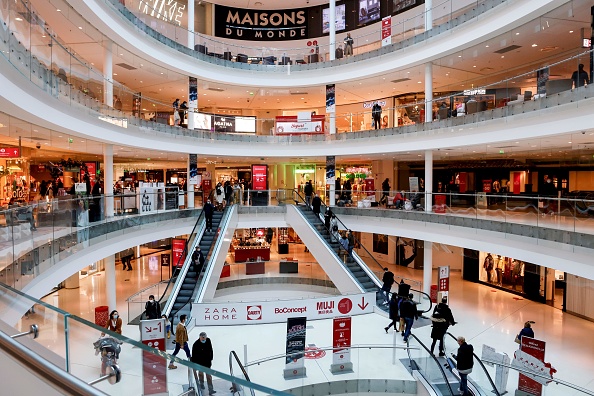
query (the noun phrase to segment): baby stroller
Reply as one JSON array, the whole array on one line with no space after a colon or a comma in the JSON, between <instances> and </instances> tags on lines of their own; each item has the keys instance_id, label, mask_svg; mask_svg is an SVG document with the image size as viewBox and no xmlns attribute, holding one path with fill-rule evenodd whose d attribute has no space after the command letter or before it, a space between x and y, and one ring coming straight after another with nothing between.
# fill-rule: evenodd
<instances>
[{"instance_id":1,"label":"baby stroller","mask_svg":"<svg viewBox=\"0 0 594 396\"><path fill-rule=\"evenodd\" d=\"M106 336L101 338L93 343L95 351L95 356L100 354L101 358L101 375L106 375L106 371L109 366L117 364L117 359L119 359L119 354L121 350L120 343L115 339L111 337Z\"/></svg>"}]
</instances>

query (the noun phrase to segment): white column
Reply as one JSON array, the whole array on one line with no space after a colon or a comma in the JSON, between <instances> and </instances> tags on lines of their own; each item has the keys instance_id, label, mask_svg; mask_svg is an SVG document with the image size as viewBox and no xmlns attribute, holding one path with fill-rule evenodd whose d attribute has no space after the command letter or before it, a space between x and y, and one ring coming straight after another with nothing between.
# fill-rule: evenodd
<instances>
[{"instance_id":1,"label":"white column","mask_svg":"<svg viewBox=\"0 0 594 396\"><path fill-rule=\"evenodd\" d=\"M425 0L425 29L426 31L432 29L433 24L432 11L432 0Z\"/></svg>"},{"instance_id":2,"label":"white column","mask_svg":"<svg viewBox=\"0 0 594 396\"><path fill-rule=\"evenodd\" d=\"M432 242L428 241L424 241L424 255L423 278L423 292L430 295L430 289L432 282Z\"/></svg>"},{"instance_id":3,"label":"white column","mask_svg":"<svg viewBox=\"0 0 594 396\"><path fill-rule=\"evenodd\" d=\"M104 183L105 205L105 218L112 218L114 215L114 208L113 189L114 181L113 158L113 145L109 144L104 144L103 148L104 158Z\"/></svg>"},{"instance_id":4,"label":"white column","mask_svg":"<svg viewBox=\"0 0 594 396\"><path fill-rule=\"evenodd\" d=\"M103 49L104 60L103 61L103 72L104 76L103 85L103 99L104 103L108 106L113 106L113 63L112 44L109 40L105 45Z\"/></svg>"},{"instance_id":5,"label":"white column","mask_svg":"<svg viewBox=\"0 0 594 396\"><path fill-rule=\"evenodd\" d=\"M329 21L330 25L329 30L330 28L329 35L329 52L330 60L335 60L336 38L335 24L336 14L336 0L329 0Z\"/></svg>"},{"instance_id":6,"label":"white column","mask_svg":"<svg viewBox=\"0 0 594 396\"><path fill-rule=\"evenodd\" d=\"M195 17L195 0L188 0L188 9L187 13L188 19L188 48L193 49L194 49L195 39L194 33Z\"/></svg>"},{"instance_id":7,"label":"white column","mask_svg":"<svg viewBox=\"0 0 594 396\"><path fill-rule=\"evenodd\" d=\"M430 150L425 150L425 178L424 182L425 190L425 212L432 212L432 196L433 174L433 152Z\"/></svg>"},{"instance_id":8,"label":"white column","mask_svg":"<svg viewBox=\"0 0 594 396\"><path fill-rule=\"evenodd\" d=\"M329 128L330 129L329 134L336 134L336 112L334 111L332 112L331 112L327 115L330 117Z\"/></svg>"},{"instance_id":9,"label":"white column","mask_svg":"<svg viewBox=\"0 0 594 396\"><path fill-rule=\"evenodd\" d=\"M433 105L433 93L432 62L425 63L425 122L431 122L433 119L433 111L432 113Z\"/></svg>"},{"instance_id":10,"label":"white column","mask_svg":"<svg viewBox=\"0 0 594 396\"><path fill-rule=\"evenodd\" d=\"M336 191L335 186L335 182L331 182L329 186L329 206L334 207L336 203L335 197Z\"/></svg>"},{"instance_id":11,"label":"white column","mask_svg":"<svg viewBox=\"0 0 594 396\"><path fill-rule=\"evenodd\" d=\"M106 295L107 305L110 311L117 309L116 288L116 278L115 259L115 255L110 255L104 259L106 281L105 279L106 291Z\"/></svg>"}]
</instances>

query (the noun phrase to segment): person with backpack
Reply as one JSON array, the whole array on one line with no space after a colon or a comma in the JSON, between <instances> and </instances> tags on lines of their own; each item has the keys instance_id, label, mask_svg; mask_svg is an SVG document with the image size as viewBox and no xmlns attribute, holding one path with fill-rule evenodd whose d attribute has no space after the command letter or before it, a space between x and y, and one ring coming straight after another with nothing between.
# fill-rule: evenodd
<instances>
[{"instance_id":1,"label":"person with backpack","mask_svg":"<svg viewBox=\"0 0 594 396\"><path fill-rule=\"evenodd\" d=\"M444 344L443 339L450 325L455 325L456 323L453 317L451 310L447 304L447 297L443 297L440 303L435 308L431 317L432 325L431 338L433 339L431 347L431 354L434 354L434 349L437 342L439 339L439 356L445 356Z\"/></svg>"}]
</instances>

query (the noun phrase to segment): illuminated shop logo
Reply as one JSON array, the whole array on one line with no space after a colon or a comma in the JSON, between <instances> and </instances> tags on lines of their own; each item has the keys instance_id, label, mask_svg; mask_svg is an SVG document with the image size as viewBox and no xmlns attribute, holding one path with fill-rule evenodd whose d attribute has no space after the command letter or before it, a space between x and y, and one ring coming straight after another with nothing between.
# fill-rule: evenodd
<instances>
[{"instance_id":1,"label":"illuminated shop logo","mask_svg":"<svg viewBox=\"0 0 594 396\"><path fill-rule=\"evenodd\" d=\"M253 306L247 306L247 320L261 320L262 318L262 310L261 305L255 305Z\"/></svg>"}]
</instances>

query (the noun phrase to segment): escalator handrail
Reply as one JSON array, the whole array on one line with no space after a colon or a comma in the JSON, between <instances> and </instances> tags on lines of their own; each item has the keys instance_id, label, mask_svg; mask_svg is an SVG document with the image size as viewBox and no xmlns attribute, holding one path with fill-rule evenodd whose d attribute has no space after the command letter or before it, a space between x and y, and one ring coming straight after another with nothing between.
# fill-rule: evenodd
<instances>
[{"instance_id":1,"label":"escalator handrail","mask_svg":"<svg viewBox=\"0 0 594 396\"><path fill-rule=\"evenodd\" d=\"M177 280L181 273L181 269L176 275L171 277L165 289L157 302L160 304L162 303L162 300L168 291L169 287L174 287ZM191 235L196 234L196 228L199 226L201 218L204 216L204 201L203 206L198 217L194 226L190 234ZM182 256L185 259L189 256L187 255L188 251L188 243L186 242L184 249L180 258L180 260ZM179 259L177 263L171 262L172 268L176 269L179 262ZM213 194L214 190L212 190L207 197L209 200Z\"/></svg>"},{"instance_id":2,"label":"escalator handrail","mask_svg":"<svg viewBox=\"0 0 594 396\"><path fill-rule=\"evenodd\" d=\"M354 240L359 244L357 245L364 250L373 261L376 265L378 267L383 271L383 267L373 256L357 238L353 235ZM336 220L339 224L343 226L343 229L348 230L350 229L339 219L337 215L333 212L334 215ZM305 200L301 196L297 190L295 190L295 193L305 204ZM328 206L323 203L322 204L322 208L324 208L324 214L328 207Z\"/></svg>"},{"instance_id":3,"label":"escalator handrail","mask_svg":"<svg viewBox=\"0 0 594 396\"><path fill-rule=\"evenodd\" d=\"M474 359L478 362L481 367L481 368L486 375L492 388L491 392L492 391L497 396L501 396L489 373L480 358L473 352ZM450 332L446 332L446 335L448 335L452 338L457 342L457 338L452 334Z\"/></svg>"},{"instance_id":4,"label":"escalator handrail","mask_svg":"<svg viewBox=\"0 0 594 396\"><path fill-rule=\"evenodd\" d=\"M336 259L341 265L347 275L359 289L361 293L366 293L366 291L356 278L355 278L353 274L344 264L341 260L339 255L335 253L333 248L326 239L320 236L319 240L331 251L332 251ZM297 213L302 217L305 222L312 230L315 234L319 235L319 233L301 212L297 209ZM332 239L332 234L330 231L330 233Z\"/></svg>"},{"instance_id":5,"label":"escalator handrail","mask_svg":"<svg viewBox=\"0 0 594 396\"><path fill-rule=\"evenodd\" d=\"M409 361L413 361L413 359L410 355L410 346L409 343L410 337L413 337L434 361L437 366L438 366L440 371L442 374L444 381L447 385L450 392L450 395L453 396L454 394L453 389L452 391L451 385L447 378L447 376L442 366L435 356L431 353L429 349L422 343L418 337L417 337L412 333L410 333L409 338L409 340L407 340L407 347L409 347L407 350L409 357Z\"/></svg>"},{"instance_id":6,"label":"escalator handrail","mask_svg":"<svg viewBox=\"0 0 594 396\"><path fill-rule=\"evenodd\" d=\"M429 312L433 308L433 304L434 304L429 294L425 293L424 291L413 289L411 287L410 291L419 293L426 296L430 304L429 307L429 309L425 311L420 311L421 313L425 313ZM390 293L393 294L395 293Z\"/></svg>"},{"instance_id":7,"label":"escalator handrail","mask_svg":"<svg viewBox=\"0 0 594 396\"><path fill-rule=\"evenodd\" d=\"M239 359L235 351L233 349L229 354L229 362L230 374L233 378L234 377L233 372L233 360L235 360L239 367L245 379L249 382L251 382L251 381L248 374L243 365ZM255 396L255 392L254 392L253 388L249 388L252 396ZM231 389L235 389L236 385L237 384L232 384L233 388Z\"/></svg>"},{"instance_id":8,"label":"escalator handrail","mask_svg":"<svg viewBox=\"0 0 594 396\"><path fill-rule=\"evenodd\" d=\"M218 232L213 241L212 247L208 255L208 261L205 260L205 265L202 270L199 278L201 281L199 286L195 291L189 302L199 302L202 298L206 288L203 280L205 278L208 271L212 271L212 267L214 266L212 259L218 257L219 252L223 241L224 232L223 231L227 229L233 212L237 208L237 204L233 204L230 206L225 207L218 229Z\"/></svg>"}]
</instances>

